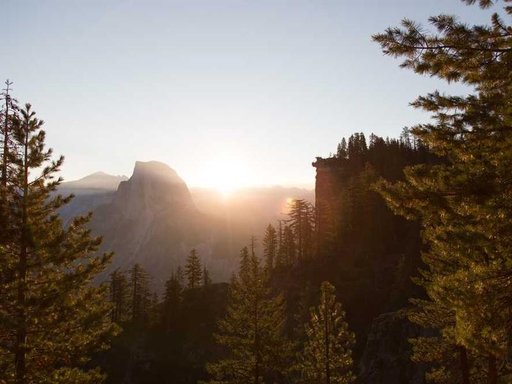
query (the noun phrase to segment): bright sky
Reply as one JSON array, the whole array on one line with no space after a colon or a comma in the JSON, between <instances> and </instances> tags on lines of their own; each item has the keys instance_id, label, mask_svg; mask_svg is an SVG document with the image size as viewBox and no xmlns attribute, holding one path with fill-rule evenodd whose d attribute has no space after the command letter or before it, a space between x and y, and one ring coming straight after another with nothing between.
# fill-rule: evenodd
<instances>
[{"instance_id":1,"label":"bright sky","mask_svg":"<svg viewBox=\"0 0 512 384\"><path fill-rule=\"evenodd\" d=\"M58 153L67 156L62 175L69 181L100 170L113 174L130 175L136 160L158 160L169 164L192 186L214 186L218 178L235 185L314 185L314 171L310 164L316 156L325 156L334 151L340 139L356 131L398 137L403 127L425 120L427 116L407 106L417 95L446 87L434 79L420 77L398 67L399 61L382 55L379 46L371 41L371 35L398 24L402 17L424 22L428 16L444 12L458 15L467 22L488 21L488 14L475 7L467 7L457 0L175 0L2 0L2 51L0 63L0 77L14 80L15 96L22 102L31 102L41 118L46 122L47 142Z\"/></svg>"}]
</instances>

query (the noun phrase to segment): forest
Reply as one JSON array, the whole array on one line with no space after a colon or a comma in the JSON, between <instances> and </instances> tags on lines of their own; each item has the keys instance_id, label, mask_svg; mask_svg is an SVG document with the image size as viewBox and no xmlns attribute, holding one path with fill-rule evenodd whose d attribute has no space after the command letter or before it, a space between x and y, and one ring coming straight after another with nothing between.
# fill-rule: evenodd
<instances>
[{"instance_id":1,"label":"forest","mask_svg":"<svg viewBox=\"0 0 512 384\"><path fill-rule=\"evenodd\" d=\"M104 275L116 251L102 252L102 234L90 230L91 213L63 222L59 212L75 196L58 194L64 160L47 147L44 126L31 105L17 102L8 80L2 93L0 165L0 384L240 384L244 383L265 384L406 384L512 384L512 42L512 26L504 22L512 16L512 0L461 0L466 6L495 11L488 25L469 25L450 15L431 16L432 33L411 19L371 37L385 55L400 59L401 68L467 87L466 95L448 95L435 90L412 101L412 107L430 114L431 121L405 129L395 139L357 132L333 144L334 154L317 158L311 165L316 169L315 204L300 198L290 200L285 217L262 228L263 237L249 237L237 256L237 268L228 281L215 281L199 248L188 249L185 263L172 271L161 288L139 262Z\"/></svg>"}]
</instances>

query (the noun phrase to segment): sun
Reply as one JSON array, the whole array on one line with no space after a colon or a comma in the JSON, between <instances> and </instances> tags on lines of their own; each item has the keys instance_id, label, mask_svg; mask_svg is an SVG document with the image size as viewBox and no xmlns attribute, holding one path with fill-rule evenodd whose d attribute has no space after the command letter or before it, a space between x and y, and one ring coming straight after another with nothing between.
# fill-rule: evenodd
<instances>
[{"instance_id":1,"label":"sun","mask_svg":"<svg viewBox=\"0 0 512 384\"><path fill-rule=\"evenodd\" d=\"M225 197L229 197L231 195L237 190L249 185L250 181L250 175L248 170L244 163L239 159L224 157L219 157L209 161L202 171L202 184L206 187L214 189L220 193Z\"/></svg>"}]
</instances>

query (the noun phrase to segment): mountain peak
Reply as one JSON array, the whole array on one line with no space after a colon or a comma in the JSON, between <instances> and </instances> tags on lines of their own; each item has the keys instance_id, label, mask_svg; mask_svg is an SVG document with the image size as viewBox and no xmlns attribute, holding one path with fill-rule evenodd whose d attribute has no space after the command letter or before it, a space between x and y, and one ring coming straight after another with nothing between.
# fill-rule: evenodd
<instances>
[{"instance_id":1,"label":"mountain peak","mask_svg":"<svg viewBox=\"0 0 512 384\"><path fill-rule=\"evenodd\" d=\"M195 205L186 184L174 170L166 164L158 161L148 161L148 162L136 161L133 173L129 180L125 181L120 184L114 201L126 215L134 218L149 212L152 213L185 209L195 209Z\"/></svg>"},{"instance_id":2,"label":"mountain peak","mask_svg":"<svg viewBox=\"0 0 512 384\"><path fill-rule=\"evenodd\" d=\"M108 174L104 172L100 171L86 176L80 179L72 181L61 183L60 189L77 189L79 194L85 194L95 190L100 191L115 191L120 183L125 180L127 180L127 176L117 176Z\"/></svg>"},{"instance_id":3,"label":"mountain peak","mask_svg":"<svg viewBox=\"0 0 512 384\"><path fill-rule=\"evenodd\" d=\"M182 181L179 177L175 170L170 167L166 164L161 162L155 161L149 161L145 162L141 161L136 161L133 173L132 178L137 176L146 175L154 177L157 176L168 178L176 178Z\"/></svg>"},{"instance_id":4,"label":"mountain peak","mask_svg":"<svg viewBox=\"0 0 512 384\"><path fill-rule=\"evenodd\" d=\"M97 171L83 178L96 177L109 177L114 175L110 175L102 171Z\"/></svg>"}]
</instances>

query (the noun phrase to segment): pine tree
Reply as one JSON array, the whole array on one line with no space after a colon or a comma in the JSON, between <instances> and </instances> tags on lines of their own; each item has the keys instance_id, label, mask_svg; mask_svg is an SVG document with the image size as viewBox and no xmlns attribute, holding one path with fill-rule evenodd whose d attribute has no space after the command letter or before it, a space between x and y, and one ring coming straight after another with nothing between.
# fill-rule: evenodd
<instances>
[{"instance_id":1,"label":"pine tree","mask_svg":"<svg viewBox=\"0 0 512 384\"><path fill-rule=\"evenodd\" d=\"M202 281L202 273L201 262L196 250L192 249L187 259L187 263L185 267L185 275L187 279L187 288L191 289L196 288L200 286Z\"/></svg>"},{"instance_id":2,"label":"pine tree","mask_svg":"<svg viewBox=\"0 0 512 384\"><path fill-rule=\"evenodd\" d=\"M267 276L258 259L254 254L250 255L246 247L241 251L241 264L239 274L233 277L230 289L229 303L226 316L219 324L219 331L216 337L217 342L228 350L226 358L215 363L208 364L207 369L212 377L211 383L248 383L261 384L275 382L276 377L281 376L286 369L286 358L289 354L289 345L283 337L284 313L284 301L281 295L273 296L268 287Z\"/></svg>"},{"instance_id":3,"label":"pine tree","mask_svg":"<svg viewBox=\"0 0 512 384\"><path fill-rule=\"evenodd\" d=\"M8 217L9 204L13 191L8 191L14 186L7 181L10 179L13 166L12 163L16 160L17 150L13 138L13 124L18 118L18 108L17 101L10 95L12 82L6 79L5 87L0 95L0 99L3 103L0 112L0 141L1 145L0 168L0 228L3 228L0 232L0 244L2 244L3 240L15 235ZM0 280L3 275L1 264L0 266Z\"/></svg>"},{"instance_id":4,"label":"pine tree","mask_svg":"<svg viewBox=\"0 0 512 384\"><path fill-rule=\"evenodd\" d=\"M293 232L296 245L297 256L299 260L306 260L312 256L314 248L314 214L312 205L304 200L300 199L295 199L290 205L290 210L289 215L288 226Z\"/></svg>"},{"instance_id":5,"label":"pine tree","mask_svg":"<svg viewBox=\"0 0 512 384\"><path fill-rule=\"evenodd\" d=\"M149 283L149 276L145 270L138 264L134 264L129 273L130 277L131 295L131 319L132 323L140 325L148 321L149 315L150 298Z\"/></svg>"},{"instance_id":6,"label":"pine tree","mask_svg":"<svg viewBox=\"0 0 512 384\"><path fill-rule=\"evenodd\" d=\"M249 253L248 247L243 247L240 252L240 262L239 275L245 279L250 277L245 276L250 270L251 257Z\"/></svg>"},{"instance_id":7,"label":"pine tree","mask_svg":"<svg viewBox=\"0 0 512 384\"><path fill-rule=\"evenodd\" d=\"M305 383L318 384L346 384L354 382L355 378L351 370L352 364L352 348L355 343L355 335L349 331L345 318L345 314L340 303L336 302L335 289L329 282L323 282L321 288L321 295L319 307L311 309L311 318L309 324L306 324L306 332L307 338L301 360L302 375Z\"/></svg>"},{"instance_id":8,"label":"pine tree","mask_svg":"<svg viewBox=\"0 0 512 384\"><path fill-rule=\"evenodd\" d=\"M288 225L284 227L283 234L283 256L282 254L283 259L282 266L288 267L294 264L296 260L297 250L295 239L292 228Z\"/></svg>"},{"instance_id":9,"label":"pine tree","mask_svg":"<svg viewBox=\"0 0 512 384\"><path fill-rule=\"evenodd\" d=\"M423 258L427 267L419 283L424 286L429 297L429 301L417 301L417 308L410 319L426 326L439 329L439 338L435 339L424 338L415 340L416 360L437 362L430 374L431 380L440 383L451 382L496 384L501 376L508 374L504 368L511 352L510 337L510 289L512 285L511 257L512 253L512 222L510 190L510 168L512 161L511 109L512 83L512 36L497 11L492 17L491 25L468 26L452 16L440 15L429 19L438 32L432 34L411 20L404 20L401 28L392 28L374 37L386 54L406 58L401 65L420 74L429 74L451 82L460 82L473 87L474 93L467 96L448 96L435 92L418 98L412 105L433 114L434 123L415 126L410 133L446 160L443 164L417 166L406 170L407 182L394 184L381 183L381 192L395 211L409 218L422 220L423 236L429 247ZM446 353L428 353L429 348L440 338ZM482 0L478 2L482 8L493 7L494 1ZM444 314L443 321L436 321L434 314ZM512 16L512 7L504 6L505 13ZM455 356L459 364L453 365L453 359L446 356ZM464 0L470 5L476 0Z\"/></svg>"},{"instance_id":10,"label":"pine tree","mask_svg":"<svg viewBox=\"0 0 512 384\"><path fill-rule=\"evenodd\" d=\"M1 95L1 99L3 102L0 118L0 127L2 147L2 154L0 162L1 166L0 181L0 185L5 189L7 186L9 167L9 165L13 159L12 155L15 155L15 148L13 148L13 140L12 136L13 132L13 123L18 117L17 113L18 109L16 100L12 98L10 93L12 89L11 86L13 83L6 79L5 83L5 87Z\"/></svg>"},{"instance_id":11,"label":"pine tree","mask_svg":"<svg viewBox=\"0 0 512 384\"><path fill-rule=\"evenodd\" d=\"M128 320L129 312L129 285L126 277L124 273L116 269L110 276L110 296L113 307L112 309L111 316L112 321L117 323L122 322Z\"/></svg>"},{"instance_id":12,"label":"pine tree","mask_svg":"<svg viewBox=\"0 0 512 384\"><path fill-rule=\"evenodd\" d=\"M175 330L179 321L179 319L183 297L183 287L177 275L178 274L173 273L170 278L170 279L166 281L163 308L163 321L164 329L168 332Z\"/></svg>"},{"instance_id":13,"label":"pine tree","mask_svg":"<svg viewBox=\"0 0 512 384\"><path fill-rule=\"evenodd\" d=\"M345 138L342 138L342 140L338 145L337 150L337 154L336 156L341 159L346 159L348 155L347 148L347 143Z\"/></svg>"},{"instance_id":14,"label":"pine tree","mask_svg":"<svg viewBox=\"0 0 512 384\"><path fill-rule=\"evenodd\" d=\"M276 229L269 223L265 231L263 242L263 252L265 260L265 267L267 271L272 271L274 268L276 263L278 248L278 241Z\"/></svg>"},{"instance_id":15,"label":"pine tree","mask_svg":"<svg viewBox=\"0 0 512 384\"><path fill-rule=\"evenodd\" d=\"M75 218L65 229L56 211L72 198L64 198L54 193L61 180L55 177L63 162L63 158L52 161L52 149L45 149L45 134L42 128L43 122L37 118L28 103L11 122L10 133L15 151L8 152L7 195L1 197L10 200L6 214L12 232L1 241L0 250L3 272L0 301L0 382L20 384L37 383L100 383L103 377L98 370L86 368L89 354L103 347L115 330L115 326L109 320L108 286L92 286L92 279L105 268L111 258L111 254L96 255L101 239L92 237L86 225L91 215Z\"/></svg>"},{"instance_id":16,"label":"pine tree","mask_svg":"<svg viewBox=\"0 0 512 384\"><path fill-rule=\"evenodd\" d=\"M281 270L283 269L286 264L286 251L285 246L284 235L283 220L279 220L278 235L278 240L277 253L276 257L275 264L276 269Z\"/></svg>"}]
</instances>

